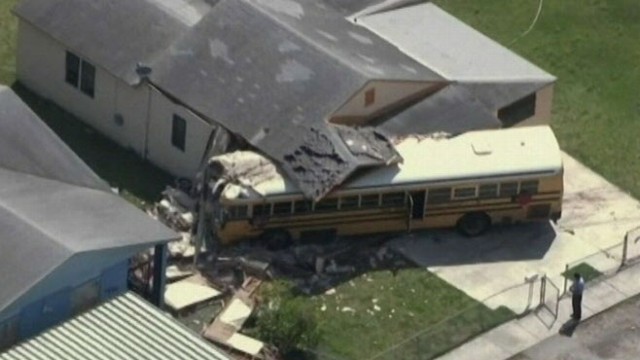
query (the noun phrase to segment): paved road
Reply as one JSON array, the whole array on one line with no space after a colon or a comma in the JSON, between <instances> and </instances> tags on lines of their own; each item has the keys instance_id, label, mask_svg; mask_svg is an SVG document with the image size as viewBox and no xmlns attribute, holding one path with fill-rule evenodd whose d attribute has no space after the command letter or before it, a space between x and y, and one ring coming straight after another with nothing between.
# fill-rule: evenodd
<instances>
[{"instance_id":1,"label":"paved road","mask_svg":"<svg viewBox=\"0 0 640 360\"><path fill-rule=\"evenodd\" d=\"M565 327L571 335L556 335L542 342L511 358L510 360L602 360L606 359L625 360L640 359L640 295L612 308L577 325L571 334L571 326Z\"/></svg>"}]
</instances>

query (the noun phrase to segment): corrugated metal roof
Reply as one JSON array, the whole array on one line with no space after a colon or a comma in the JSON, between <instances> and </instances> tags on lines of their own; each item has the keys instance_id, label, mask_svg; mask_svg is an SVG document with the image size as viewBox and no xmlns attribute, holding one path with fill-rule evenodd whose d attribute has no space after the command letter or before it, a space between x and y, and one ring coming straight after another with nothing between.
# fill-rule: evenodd
<instances>
[{"instance_id":1,"label":"corrugated metal roof","mask_svg":"<svg viewBox=\"0 0 640 360\"><path fill-rule=\"evenodd\" d=\"M127 293L101 305L85 313L19 345L0 355L1 360L46 359L120 359L152 360L163 359L197 359L226 360L231 358L167 315L132 293Z\"/></svg>"}]
</instances>

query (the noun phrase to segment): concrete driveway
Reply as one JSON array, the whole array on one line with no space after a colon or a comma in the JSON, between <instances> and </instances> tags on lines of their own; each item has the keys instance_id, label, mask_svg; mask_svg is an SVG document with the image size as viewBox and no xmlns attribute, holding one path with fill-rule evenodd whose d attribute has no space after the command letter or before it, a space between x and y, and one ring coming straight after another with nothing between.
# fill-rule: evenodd
<instances>
[{"instance_id":1,"label":"concrete driveway","mask_svg":"<svg viewBox=\"0 0 640 360\"><path fill-rule=\"evenodd\" d=\"M507 227L497 227L482 237L470 239L458 235L452 231L435 231L410 234L394 240L390 245L421 266L425 267L472 297L493 307L504 305L519 313L529 308L531 296L539 296L539 281L525 286L525 278L545 274L551 279L545 296L553 298L557 292L562 292L564 280L561 275L567 264L576 265L584 261L602 272L614 271L620 264L622 253L622 242L628 230L640 225L640 203L630 196L569 156L564 154L565 176L565 192L562 218L556 226L549 223L518 225ZM631 240L628 251L629 257L640 256L640 244Z\"/></svg>"}]
</instances>

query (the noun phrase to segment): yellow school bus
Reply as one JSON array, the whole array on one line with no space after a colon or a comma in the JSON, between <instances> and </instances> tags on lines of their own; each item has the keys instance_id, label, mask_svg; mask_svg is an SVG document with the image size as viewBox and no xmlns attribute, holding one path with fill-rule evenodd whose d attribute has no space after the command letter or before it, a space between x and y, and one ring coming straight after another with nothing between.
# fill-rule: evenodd
<instances>
[{"instance_id":1,"label":"yellow school bus","mask_svg":"<svg viewBox=\"0 0 640 360\"><path fill-rule=\"evenodd\" d=\"M401 163L367 171L345 183L320 201L314 202L304 198L295 185L280 175L255 183L245 191L223 191L220 200L222 210L217 229L218 239L224 244L244 239L261 237L275 247L282 246L307 235L329 234L341 236L417 230L415 229L455 227L466 236L477 236L488 230L492 224L556 220L560 219L563 190L563 169L560 149L552 130L547 126L527 127L469 132L447 139L423 138L410 137L397 141L396 148L403 159Z\"/></svg>"}]
</instances>

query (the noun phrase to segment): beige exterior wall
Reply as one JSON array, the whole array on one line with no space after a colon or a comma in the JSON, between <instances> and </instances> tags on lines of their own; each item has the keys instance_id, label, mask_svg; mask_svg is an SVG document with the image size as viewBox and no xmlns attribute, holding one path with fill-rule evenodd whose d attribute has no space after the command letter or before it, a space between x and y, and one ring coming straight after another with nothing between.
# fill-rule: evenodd
<instances>
[{"instance_id":1,"label":"beige exterior wall","mask_svg":"<svg viewBox=\"0 0 640 360\"><path fill-rule=\"evenodd\" d=\"M26 86L43 97L51 100L124 147L132 148L139 154L143 154L144 135L148 90L144 87L134 88L116 78L78 53L73 53L96 66L94 98L89 97L78 89L65 82L65 70L66 48L55 40L21 19L19 23L17 54L17 78ZM125 122L119 126L114 119L115 114L120 112Z\"/></svg>"},{"instance_id":2,"label":"beige exterior wall","mask_svg":"<svg viewBox=\"0 0 640 360\"><path fill-rule=\"evenodd\" d=\"M160 92L145 84L133 87L92 63L96 67L95 84L95 95L93 99L65 82L65 70L66 48L48 35L21 20L19 24L17 59L18 79L26 86L43 97L53 101L91 126L124 147L129 148L175 176L193 177L198 169L210 135L214 127L185 108L171 101ZM171 145L171 135L173 114L177 114L186 120L187 125L185 152ZM123 120L120 126L116 121L116 114ZM74 52L78 56L86 60L81 54Z\"/></svg>"},{"instance_id":3,"label":"beige exterior wall","mask_svg":"<svg viewBox=\"0 0 640 360\"><path fill-rule=\"evenodd\" d=\"M536 96L536 102L535 115L525 120L516 124L515 126L549 125L550 123L554 89L554 83L552 83L537 91Z\"/></svg>"},{"instance_id":4,"label":"beige exterior wall","mask_svg":"<svg viewBox=\"0 0 640 360\"><path fill-rule=\"evenodd\" d=\"M148 140L148 149L147 156L149 160L170 173L184 177L193 178L198 170L210 136L214 127L188 109L170 100L156 89L151 89L150 118ZM173 118L174 114L186 120L186 139L184 152L171 144Z\"/></svg>"},{"instance_id":5,"label":"beige exterior wall","mask_svg":"<svg viewBox=\"0 0 640 360\"><path fill-rule=\"evenodd\" d=\"M410 100L414 97L423 93L434 87L434 83L418 82L371 81L332 115L332 122L336 123L355 124L362 124L371 116L381 111L388 110L400 102ZM367 92L373 92L373 102L367 103Z\"/></svg>"}]
</instances>

